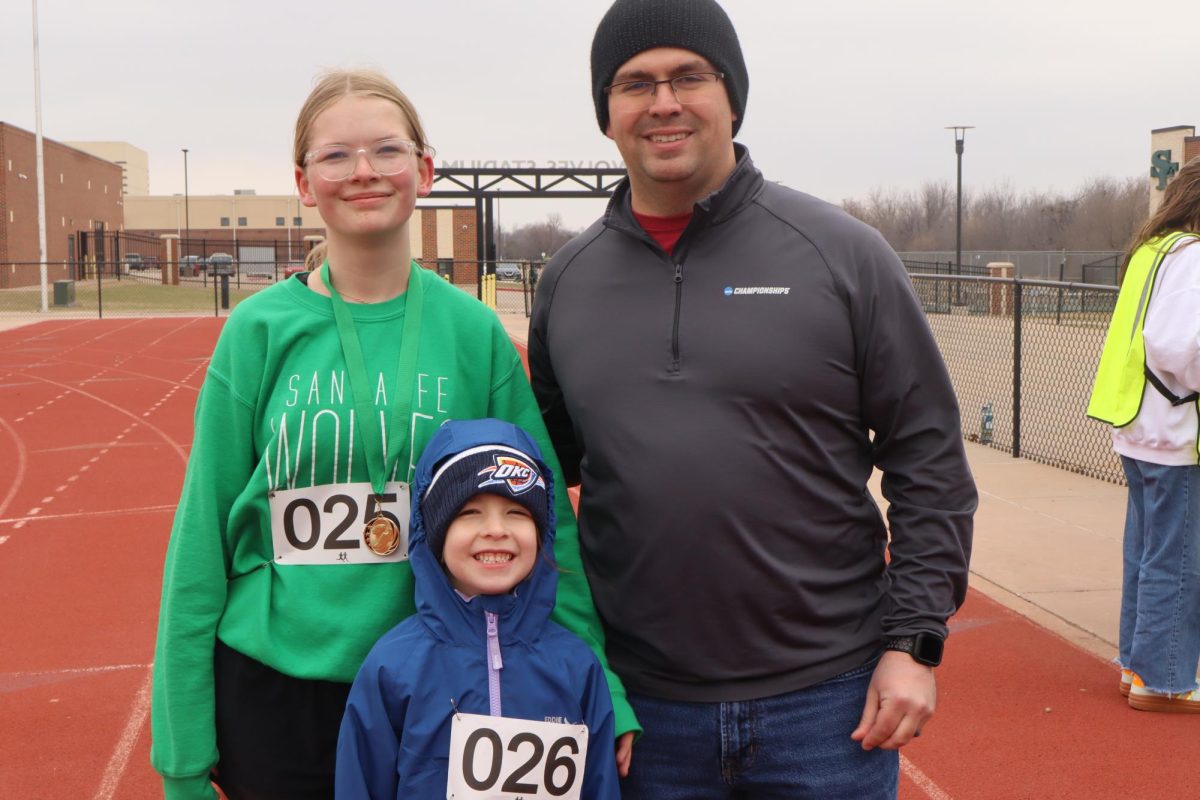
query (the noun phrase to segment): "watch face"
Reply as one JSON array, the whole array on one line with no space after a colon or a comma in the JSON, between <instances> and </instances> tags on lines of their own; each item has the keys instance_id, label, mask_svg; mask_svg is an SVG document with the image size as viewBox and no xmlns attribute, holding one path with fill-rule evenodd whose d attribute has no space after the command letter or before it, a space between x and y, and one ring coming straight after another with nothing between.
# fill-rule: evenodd
<instances>
[{"instance_id":1,"label":"watch face","mask_svg":"<svg viewBox=\"0 0 1200 800\"><path fill-rule=\"evenodd\" d=\"M932 666L938 666L942 659L944 648L944 640L935 635L926 633L917 633L914 638L914 647L912 655L918 662Z\"/></svg>"}]
</instances>

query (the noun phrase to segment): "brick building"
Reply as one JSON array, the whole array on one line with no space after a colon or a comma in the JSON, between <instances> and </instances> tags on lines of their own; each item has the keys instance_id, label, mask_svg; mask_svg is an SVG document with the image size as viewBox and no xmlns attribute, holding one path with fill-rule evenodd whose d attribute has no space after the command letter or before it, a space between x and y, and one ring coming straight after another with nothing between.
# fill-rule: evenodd
<instances>
[{"instance_id":1,"label":"brick building","mask_svg":"<svg viewBox=\"0 0 1200 800\"><path fill-rule=\"evenodd\" d=\"M110 230L119 230L124 223L121 167L43 136L47 259L50 265L50 279L69 277L66 263L76 257L75 233L81 230L95 230L98 223ZM0 289L38 281L38 270L18 269L12 265L38 263L39 249L35 134L7 123L0 122L0 266Z\"/></svg>"}]
</instances>

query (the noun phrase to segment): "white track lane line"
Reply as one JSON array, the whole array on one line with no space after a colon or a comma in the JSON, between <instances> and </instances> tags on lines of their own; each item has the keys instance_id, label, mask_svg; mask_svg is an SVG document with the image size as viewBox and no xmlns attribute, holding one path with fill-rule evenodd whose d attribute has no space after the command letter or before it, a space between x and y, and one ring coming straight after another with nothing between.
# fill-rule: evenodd
<instances>
[{"instance_id":1,"label":"white track lane line","mask_svg":"<svg viewBox=\"0 0 1200 800\"><path fill-rule=\"evenodd\" d=\"M67 519L148 513L172 511L176 508L175 504L156 505L156 506L114 509L99 511L76 512L57 514L48 514L26 517L0 518L0 524L11 523L21 526L29 522L42 522L63 519Z\"/></svg>"},{"instance_id":2,"label":"white track lane line","mask_svg":"<svg viewBox=\"0 0 1200 800\"><path fill-rule=\"evenodd\" d=\"M908 759L901 754L900 761L901 772L919 788L923 791L930 800L954 800L951 796L939 787Z\"/></svg>"},{"instance_id":3,"label":"white track lane line","mask_svg":"<svg viewBox=\"0 0 1200 800\"><path fill-rule=\"evenodd\" d=\"M152 672L148 670L139 690L124 729L104 771L99 788L93 796L93 800L112 800L127 766L134 747L150 710Z\"/></svg>"},{"instance_id":4,"label":"white track lane line","mask_svg":"<svg viewBox=\"0 0 1200 800\"><path fill-rule=\"evenodd\" d=\"M164 431L153 424L144 422L134 417L133 422L126 431L131 429L137 424L143 425L174 450L182 462L186 464L187 456L182 447L176 442ZM98 405L109 408L128 418L133 414L122 407L83 390L75 388L76 392L86 399L94 401ZM45 384L67 388L74 388L60 382L34 375L24 376L38 380ZM82 469L86 470L88 465L84 465Z\"/></svg>"},{"instance_id":5,"label":"white track lane line","mask_svg":"<svg viewBox=\"0 0 1200 800\"><path fill-rule=\"evenodd\" d=\"M27 464L26 448L23 441L13 427L4 419L0 417L0 426L12 437L17 453L16 473L12 477L12 482L8 492L0 502L0 516L6 510L24 480Z\"/></svg>"},{"instance_id":6,"label":"white track lane line","mask_svg":"<svg viewBox=\"0 0 1200 800\"><path fill-rule=\"evenodd\" d=\"M124 664L106 665L95 667L68 668L52 670L44 670L22 671L7 674L7 677L18 678L49 675L92 674L119 671L149 669L153 664Z\"/></svg>"}]
</instances>

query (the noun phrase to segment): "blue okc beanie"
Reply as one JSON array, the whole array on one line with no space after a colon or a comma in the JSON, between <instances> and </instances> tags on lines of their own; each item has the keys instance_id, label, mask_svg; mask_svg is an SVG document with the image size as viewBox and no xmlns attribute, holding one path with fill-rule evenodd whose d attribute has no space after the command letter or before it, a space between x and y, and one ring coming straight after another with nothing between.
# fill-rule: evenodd
<instances>
[{"instance_id":1,"label":"blue okc beanie","mask_svg":"<svg viewBox=\"0 0 1200 800\"><path fill-rule=\"evenodd\" d=\"M451 456L438 466L422 499L420 507L428 546L437 559L441 561L447 530L456 514L469 499L481 493L495 494L520 504L529 511L537 527L540 542L546 531L549 505L546 483L533 458L517 449L498 444L475 447Z\"/></svg>"}]
</instances>

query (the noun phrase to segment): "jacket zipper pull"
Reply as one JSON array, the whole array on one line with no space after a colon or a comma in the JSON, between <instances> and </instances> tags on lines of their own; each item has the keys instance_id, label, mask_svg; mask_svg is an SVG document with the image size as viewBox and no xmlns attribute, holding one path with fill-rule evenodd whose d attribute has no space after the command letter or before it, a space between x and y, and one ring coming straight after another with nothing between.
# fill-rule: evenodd
<instances>
[{"instance_id":1,"label":"jacket zipper pull","mask_svg":"<svg viewBox=\"0 0 1200 800\"><path fill-rule=\"evenodd\" d=\"M491 716L501 716L500 671L503 667L498 635L498 616L492 612L485 612L487 627L488 677L489 711Z\"/></svg>"},{"instance_id":2,"label":"jacket zipper pull","mask_svg":"<svg viewBox=\"0 0 1200 800\"><path fill-rule=\"evenodd\" d=\"M675 271L674 280L676 284L681 284L683 279L682 272L682 264L675 264Z\"/></svg>"},{"instance_id":3,"label":"jacket zipper pull","mask_svg":"<svg viewBox=\"0 0 1200 800\"><path fill-rule=\"evenodd\" d=\"M486 612L487 620L487 638L490 669L503 669L501 652L498 637L498 619L497 615L491 612Z\"/></svg>"}]
</instances>

